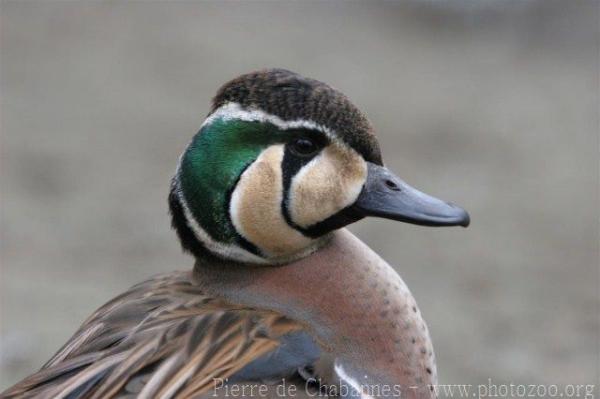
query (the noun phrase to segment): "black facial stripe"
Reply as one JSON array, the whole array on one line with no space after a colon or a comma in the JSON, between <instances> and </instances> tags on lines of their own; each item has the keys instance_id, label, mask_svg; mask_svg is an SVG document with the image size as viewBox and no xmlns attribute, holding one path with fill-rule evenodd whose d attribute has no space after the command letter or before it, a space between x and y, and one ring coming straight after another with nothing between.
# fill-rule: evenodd
<instances>
[{"instance_id":1,"label":"black facial stripe","mask_svg":"<svg viewBox=\"0 0 600 399\"><path fill-rule=\"evenodd\" d=\"M355 212L352 204L333 215L302 230L304 235L314 238L319 237L329 232L355 222L363 218L364 217Z\"/></svg>"},{"instance_id":2,"label":"black facial stripe","mask_svg":"<svg viewBox=\"0 0 600 399\"><path fill-rule=\"evenodd\" d=\"M282 164L283 194L282 209L282 213L286 222L290 226L304 235L311 238L317 238L329 232L357 221L364 218L352 210L352 205L345 208L327 218L308 227L303 227L296 224L292 219L289 213L289 194L293 177L298 173L300 169L322 152L318 152L311 157L299 157L294 155L286 144Z\"/></svg>"},{"instance_id":3,"label":"black facial stripe","mask_svg":"<svg viewBox=\"0 0 600 399\"><path fill-rule=\"evenodd\" d=\"M320 151L309 157L299 157L293 154L289 147L290 144L286 144L284 151L284 154L281 167L282 171L283 194L282 207L282 213L285 220L289 226L306 235L305 229L295 223L292 219L289 213L289 193L293 177L307 164L318 155L320 154Z\"/></svg>"},{"instance_id":4,"label":"black facial stripe","mask_svg":"<svg viewBox=\"0 0 600 399\"><path fill-rule=\"evenodd\" d=\"M228 222L233 228L235 236L236 242L239 246L253 254L254 254L260 257L264 257L260 250L253 244L242 236L235 228L232 222L230 213L231 197L241 178L244 173L248 168L254 161L253 161L244 166L234 183L229 189L226 195L225 208L225 215L227 215Z\"/></svg>"},{"instance_id":5,"label":"black facial stripe","mask_svg":"<svg viewBox=\"0 0 600 399\"><path fill-rule=\"evenodd\" d=\"M299 157L293 154L290 150L289 145L286 144L282 164L283 190L282 213L286 222L290 226L304 235L311 238L316 238L331 231L356 221L362 218L352 210L351 206L346 208L327 218L308 227L303 227L296 224L292 219L289 213L289 196L292 178L299 172L299 170L321 153L321 151L310 157ZM325 136L321 136L326 140Z\"/></svg>"}]
</instances>

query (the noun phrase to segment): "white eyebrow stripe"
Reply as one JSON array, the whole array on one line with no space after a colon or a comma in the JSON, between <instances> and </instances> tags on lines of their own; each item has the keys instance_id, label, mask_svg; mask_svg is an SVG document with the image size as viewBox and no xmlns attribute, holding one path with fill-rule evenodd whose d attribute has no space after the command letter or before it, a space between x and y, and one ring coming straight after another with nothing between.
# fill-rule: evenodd
<instances>
[{"instance_id":1,"label":"white eyebrow stripe","mask_svg":"<svg viewBox=\"0 0 600 399\"><path fill-rule=\"evenodd\" d=\"M233 102L228 102L217 109L204 121L201 127L202 128L211 124L218 119L226 121L231 120L239 120L251 122L263 122L270 123L283 130L302 128L319 131L323 133L331 140L340 143L342 143L333 130L325 126L318 124L311 120L301 119L286 121L275 115L267 113L261 110L252 108L246 109L242 107L239 103Z\"/></svg>"}]
</instances>

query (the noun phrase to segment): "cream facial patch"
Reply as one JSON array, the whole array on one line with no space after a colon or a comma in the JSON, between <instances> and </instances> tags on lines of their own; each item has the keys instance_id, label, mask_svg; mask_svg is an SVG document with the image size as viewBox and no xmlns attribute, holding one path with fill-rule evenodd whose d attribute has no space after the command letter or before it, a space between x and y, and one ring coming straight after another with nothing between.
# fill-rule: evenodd
<instances>
[{"instance_id":1,"label":"cream facial patch","mask_svg":"<svg viewBox=\"0 0 600 399\"><path fill-rule=\"evenodd\" d=\"M305 166L293 177L289 191L288 208L290 216L294 223L305 228L324 220L350 205L358 198L367 177L367 165L363 158L351 149L341 144L335 143L326 147L321 153Z\"/></svg>"},{"instance_id":2,"label":"cream facial patch","mask_svg":"<svg viewBox=\"0 0 600 399\"><path fill-rule=\"evenodd\" d=\"M268 257L283 257L292 255L314 244L312 240L291 227L284 218L281 209L283 197L282 172L281 167L284 151L284 145L273 145L264 150L254 163L247 168L242 175L231 197L230 206L230 214L231 220L238 233L261 250Z\"/></svg>"}]
</instances>

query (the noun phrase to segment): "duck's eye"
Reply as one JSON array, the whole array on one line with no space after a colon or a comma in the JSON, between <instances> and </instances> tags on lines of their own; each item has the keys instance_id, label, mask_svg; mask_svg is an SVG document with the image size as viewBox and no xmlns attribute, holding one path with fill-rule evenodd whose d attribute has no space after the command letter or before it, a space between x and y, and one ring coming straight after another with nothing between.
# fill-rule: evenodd
<instances>
[{"instance_id":1,"label":"duck's eye","mask_svg":"<svg viewBox=\"0 0 600 399\"><path fill-rule=\"evenodd\" d=\"M315 142L310 139L302 137L303 138L298 138L294 140L291 144L291 149L294 154L301 156L309 156L315 154L319 150L319 146Z\"/></svg>"}]
</instances>

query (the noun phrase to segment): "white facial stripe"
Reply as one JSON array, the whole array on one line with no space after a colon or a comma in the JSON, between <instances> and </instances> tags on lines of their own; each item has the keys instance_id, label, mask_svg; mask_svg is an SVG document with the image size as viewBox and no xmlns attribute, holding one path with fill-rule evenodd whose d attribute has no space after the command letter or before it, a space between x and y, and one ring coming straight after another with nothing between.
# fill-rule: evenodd
<instances>
[{"instance_id":1,"label":"white facial stripe","mask_svg":"<svg viewBox=\"0 0 600 399\"><path fill-rule=\"evenodd\" d=\"M177 185L175 191L183 209L184 216L196 239L206 246L209 251L217 254L229 259L233 259L238 261L245 262L265 264L270 263L265 259L260 257L238 246L222 243L214 240L197 222L193 216L189 208L182 192L178 185L179 177L179 166L177 172L177 177L175 181Z\"/></svg>"},{"instance_id":2,"label":"white facial stripe","mask_svg":"<svg viewBox=\"0 0 600 399\"><path fill-rule=\"evenodd\" d=\"M292 179L289 191L289 199L288 210L293 221L298 225L306 228L324 220L350 205L358 198L367 177L367 168L365 160L354 151L348 149L348 147L333 144L328 146L316 157L299 171Z\"/></svg>"},{"instance_id":3,"label":"white facial stripe","mask_svg":"<svg viewBox=\"0 0 600 399\"><path fill-rule=\"evenodd\" d=\"M252 165L250 165L242 175L231 197L230 206L230 217L235 228L244 238L259 248L270 258L279 258L297 254L305 249L311 247L314 241L291 227L284 218L281 209L283 197L282 176L281 165L284 152L284 145L273 145L264 150Z\"/></svg>"},{"instance_id":4,"label":"white facial stripe","mask_svg":"<svg viewBox=\"0 0 600 399\"><path fill-rule=\"evenodd\" d=\"M281 130L285 130L302 128L319 131L325 134L332 141L342 143L332 130L326 127L309 120L301 119L290 121L285 121L277 116L265 112L257 109L245 109L238 103L230 102L223 105L213 112L203 123L202 127L210 125L217 119L228 120L239 120L251 122L253 121L260 122L271 123Z\"/></svg>"}]
</instances>

